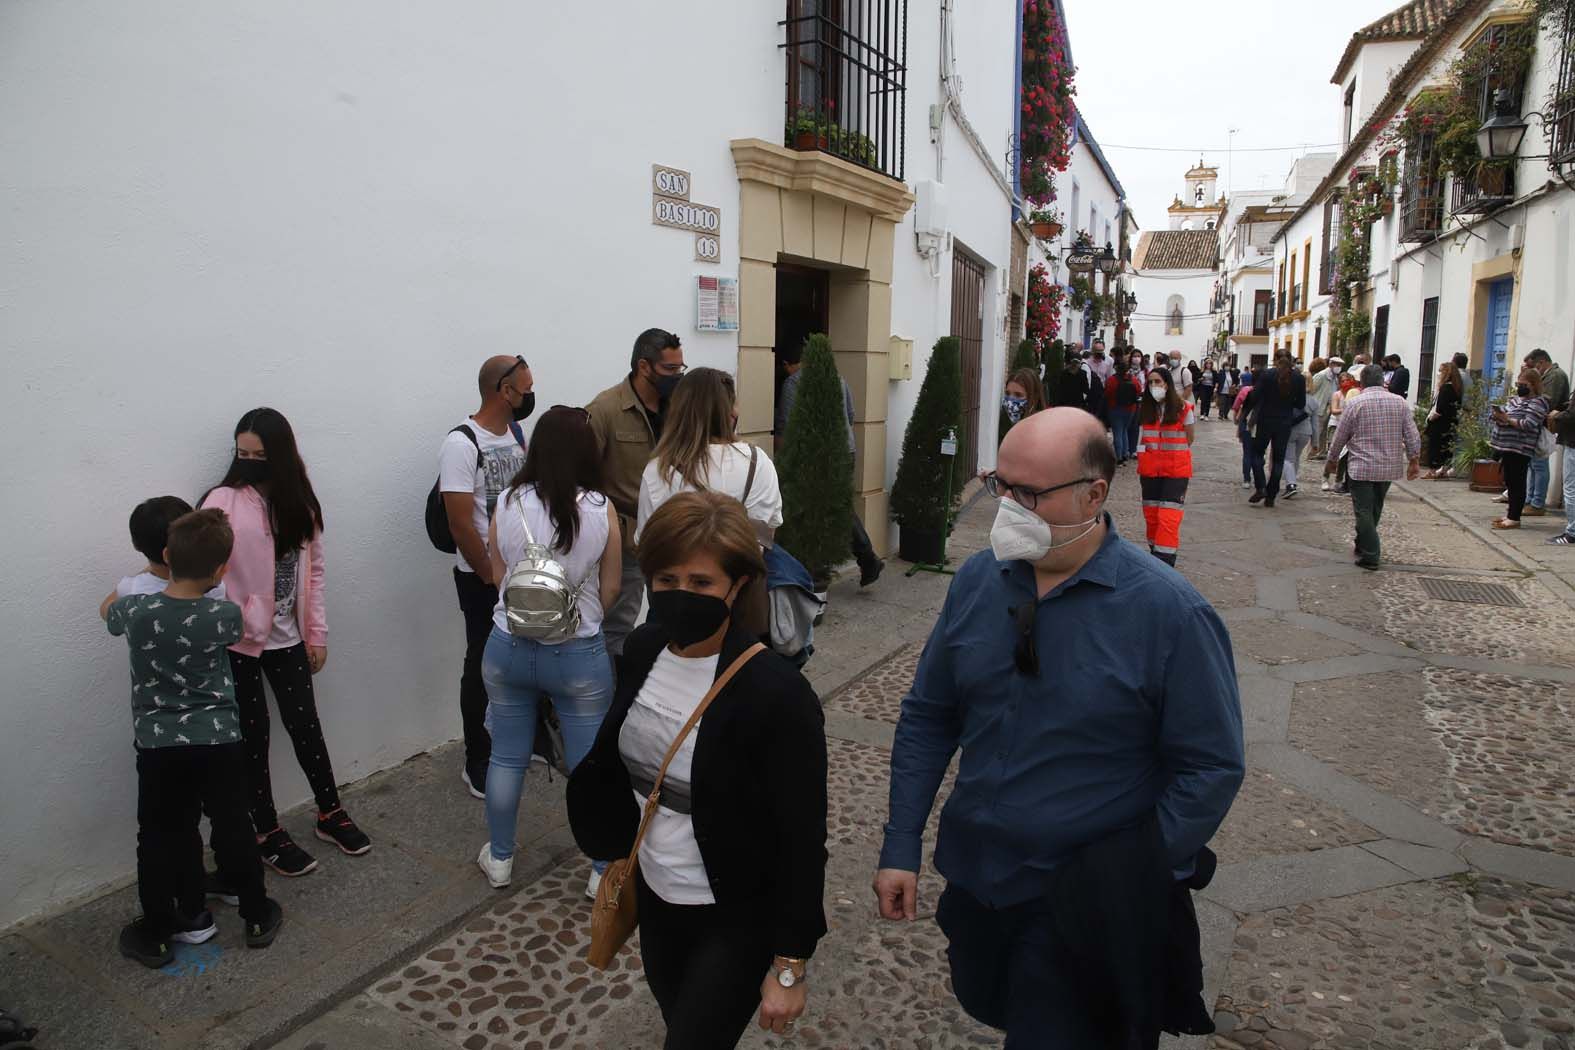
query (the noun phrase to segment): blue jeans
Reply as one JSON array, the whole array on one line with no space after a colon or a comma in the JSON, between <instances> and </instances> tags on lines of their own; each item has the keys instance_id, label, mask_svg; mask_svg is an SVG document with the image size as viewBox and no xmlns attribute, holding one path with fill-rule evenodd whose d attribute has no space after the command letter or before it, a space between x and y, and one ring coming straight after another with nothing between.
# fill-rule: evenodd
<instances>
[{"instance_id":1,"label":"blue jeans","mask_svg":"<svg viewBox=\"0 0 1575 1050\"><path fill-rule=\"evenodd\" d=\"M1114 441L1114 451L1118 461L1128 459L1133 455L1131 437L1131 424L1134 411L1131 407L1121 408L1110 408L1110 426Z\"/></svg>"},{"instance_id":2,"label":"blue jeans","mask_svg":"<svg viewBox=\"0 0 1575 1050\"><path fill-rule=\"evenodd\" d=\"M482 670L492 714L492 750L486 780L486 810L493 856L500 860L514 856L518 808L533 748L538 704L543 695L551 697L562 730L567 762L572 770L590 750L613 697L615 681L603 634L550 646L501 631L494 626L483 653Z\"/></svg>"},{"instance_id":3,"label":"blue jeans","mask_svg":"<svg viewBox=\"0 0 1575 1050\"><path fill-rule=\"evenodd\" d=\"M1134 409L1130 414L1128 432L1128 443L1129 455L1136 456L1139 444L1140 426L1138 412Z\"/></svg>"},{"instance_id":4,"label":"blue jeans","mask_svg":"<svg viewBox=\"0 0 1575 1050\"><path fill-rule=\"evenodd\" d=\"M1550 463L1548 458L1534 458L1530 460L1528 475L1527 504L1540 510L1545 508L1546 498L1550 480Z\"/></svg>"},{"instance_id":5,"label":"blue jeans","mask_svg":"<svg viewBox=\"0 0 1575 1050\"><path fill-rule=\"evenodd\" d=\"M1261 455L1257 453L1252 435L1246 433L1245 428L1238 428L1238 437L1243 449L1242 466L1242 478L1244 483L1253 483L1255 470L1261 470L1263 461Z\"/></svg>"}]
</instances>

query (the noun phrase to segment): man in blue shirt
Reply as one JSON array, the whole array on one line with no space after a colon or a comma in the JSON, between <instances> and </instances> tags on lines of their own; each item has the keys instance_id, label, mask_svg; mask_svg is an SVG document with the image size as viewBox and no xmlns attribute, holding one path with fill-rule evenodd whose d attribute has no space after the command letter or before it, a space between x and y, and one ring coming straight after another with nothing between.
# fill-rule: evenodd
<instances>
[{"instance_id":1,"label":"man in blue shirt","mask_svg":"<svg viewBox=\"0 0 1575 1050\"><path fill-rule=\"evenodd\" d=\"M946 769L961 748L956 784L942 814L934 865L948 882L936 915L948 938L954 988L968 1013L1007 1032L1007 1047L1126 1047L1110 1039L1122 1019L1097 1015L1082 987L1085 967L1050 901L1071 891L1057 882L1070 858L1126 833L1153 837L1151 870L1163 893L1192 875L1197 858L1222 821L1244 777L1244 754L1239 697L1229 635L1215 611L1181 575L1118 536L1105 507L1115 469L1113 451L1097 421L1072 409L1053 409L1028 418L1009 433L986 485L1001 501L989 551L972 556L957 574L922 657L912 690L903 702L891 759L890 817L874 886L883 918L914 919L922 833ZM1138 625L1149 642L1135 651L1116 622ZM1092 917L1089 938L1121 936Z\"/></svg>"}]
</instances>

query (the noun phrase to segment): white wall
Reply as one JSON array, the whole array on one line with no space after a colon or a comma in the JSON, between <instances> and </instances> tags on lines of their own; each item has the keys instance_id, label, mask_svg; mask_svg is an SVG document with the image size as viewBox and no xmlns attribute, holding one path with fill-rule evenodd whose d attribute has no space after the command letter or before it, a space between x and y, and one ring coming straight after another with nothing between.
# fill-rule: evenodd
<instances>
[{"instance_id":1,"label":"white wall","mask_svg":"<svg viewBox=\"0 0 1575 1050\"><path fill-rule=\"evenodd\" d=\"M1370 43L1363 46L1353 66L1356 79L1356 92L1352 133L1353 140L1362 125L1373 117L1377 106L1389 89L1393 75L1410 57L1421 44L1415 40ZM1334 98L1337 111L1343 113L1343 93Z\"/></svg>"},{"instance_id":2,"label":"white wall","mask_svg":"<svg viewBox=\"0 0 1575 1050\"><path fill-rule=\"evenodd\" d=\"M999 402L1009 350L1005 342L1007 280L1010 262L1011 201L967 139L954 116L948 113L939 144L930 142L929 107L941 102L940 11L916 5L909 10L906 181L937 180L945 186L952 246L930 260L918 255L912 211L897 228L894 252L892 328L895 334L914 340L913 379L890 384L886 453L888 485L895 476L902 441L935 341L950 333L952 250L962 249L986 263L979 425L979 453L982 466L993 466ZM958 6L953 43L957 75L964 85L961 105L969 122L985 144L1005 141L1013 126L1015 17L1010 5L964 5Z\"/></svg>"},{"instance_id":3,"label":"white wall","mask_svg":"<svg viewBox=\"0 0 1575 1050\"><path fill-rule=\"evenodd\" d=\"M1219 276L1214 270L1141 270L1131 281L1138 302L1131 324L1133 345L1150 354L1168 354L1172 348L1181 352L1183 360L1203 360L1208 351L1209 339L1214 330L1214 321L1209 315L1215 284ZM1183 296L1185 317L1182 336L1167 335L1167 303L1173 295Z\"/></svg>"},{"instance_id":4,"label":"white wall","mask_svg":"<svg viewBox=\"0 0 1575 1050\"><path fill-rule=\"evenodd\" d=\"M318 681L322 719L340 780L355 779L458 734L457 686L462 634L447 558L429 548L419 519L443 432L476 406L475 370L489 354L522 352L534 365L539 404L581 403L625 374L632 337L651 324L679 330L691 363L735 367L736 339L693 332L693 274L736 273L737 187L727 140L780 135L782 111L778 16L753 5L701 0L678 18L661 6L560 7L546 20L532 7L489 0L464 7L287 1L260 5L62 0L0 6L0 332L10 378L4 391L5 489L34 513L5 548L0 626L9 648L0 718L0 800L8 848L0 851L0 926L130 873L135 840L125 644L106 635L94 609L117 577L137 567L124 522L136 501L167 492L194 498L219 478L241 412L268 403L291 417L325 506L331 660ZM694 263L692 235L650 225L650 163L691 169L695 199L724 209L723 266ZM308 796L282 732L275 732L276 789L281 806ZM966 216L968 183L955 198Z\"/></svg>"}]
</instances>

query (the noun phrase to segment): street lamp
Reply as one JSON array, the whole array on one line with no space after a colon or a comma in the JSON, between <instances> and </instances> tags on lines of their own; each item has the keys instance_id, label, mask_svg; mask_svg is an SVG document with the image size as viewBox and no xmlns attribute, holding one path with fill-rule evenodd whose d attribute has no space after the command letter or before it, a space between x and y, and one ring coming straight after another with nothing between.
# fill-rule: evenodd
<instances>
[{"instance_id":1,"label":"street lamp","mask_svg":"<svg viewBox=\"0 0 1575 1050\"><path fill-rule=\"evenodd\" d=\"M1108 241L1102 253L1096 258L1096 265L1099 271L1107 276L1118 271L1120 267L1120 263L1113 250L1112 244Z\"/></svg>"},{"instance_id":2,"label":"street lamp","mask_svg":"<svg viewBox=\"0 0 1575 1050\"><path fill-rule=\"evenodd\" d=\"M1501 87L1495 94L1494 114L1477 131L1477 141L1481 155L1488 160L1509 160L1517 154L1529 126L1520 116L1510 91Z\"/></svg>"}]
</instances>

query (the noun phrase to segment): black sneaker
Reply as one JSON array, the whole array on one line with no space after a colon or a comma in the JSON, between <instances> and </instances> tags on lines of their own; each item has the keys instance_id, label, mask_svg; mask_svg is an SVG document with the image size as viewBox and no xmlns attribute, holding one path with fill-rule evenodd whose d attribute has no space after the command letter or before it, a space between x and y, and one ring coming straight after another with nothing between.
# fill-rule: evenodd
<instances>
[{"instance_id":1,"label":"black sneaker","mask_svg":"<svg viewBox=\"0 0 1575 1050\"><path fill-rule=\"evenodd\" d=\"M1283 499L1294 499L1299 493L1299 487L1296 485L1291 485L1284 490L1281 495Z\"/></svg>"},{"instance_id":2,"label":"black sneaker","mask_svg":"<svg viewBox=\"0 0 1575 1050\"><path fill-rule=\"evenodd\" d=\"M342 807L325 817L319 817L316 823L315 832L317 838L335 845L345 854L355 856L364 854L371 849L371 840L354 823Z\"/></svg>"},{"instance_id":3,"label":"black sneaker","mask_svg":"<svg viewBox=\"0 0 1575 1050\"><path fill-rule=\"evenodd\" d=\"M259 844L259 852L262 862L277 873L286 877L300 877L315 871L318 865L315 859L295 844L287 832L280 828L273 829Z\"/></svg>"},{"instance_id":4,"label":"black sneaker","mask_svg":"<svg viewBox=\"0 0 1575 1050\"><path fill-rule=\"evenodd\" d=\"M205 909L196 915L189 918L176 913L174 931L171 935L172 940L190 944L203 944L217 934L218 929L211 911Z\"/></svg>"},{"instance_id":5,"label":"black sneaker","mask_svg":"<svg viewBox=\"0 0 1575 1050\"><path fill-rule=\"evenodd\" d=\"M206 900L217 901L232 907L239 906L240 896L238 889L225 883L217 872L205 874L204 885L204 893Z\"/></svg>"},{"instance_id":6,"label":"black sneaker","mask_svg":"<svg viewBox=\"0 0 1575 1050\"><path fill-rule=\"evenodd\" d=\"M1249 503L1255 505L1264 501L1265 497L1265 492L1262 490L1255 490L1253 494L1249 498Z\"/></svg>"},{"instance_id":7,"label":"black sneaker","mask_svg":"<svg viewBox=\"0 0 1575 1050\"><path fill-rule=\"evenodd\" d=\"M489 763L484 762L473 768L468 765L462 770L461 778L471 796L479 800L485 800L485 787Z\"/></svg>"},{"instance_id":8,"label":"black sneaker","mask_svg":"<svg viewBox=\"0 0 1575 1050\"><path fill-rule=\"evenodd\" d=\"M859 587L867 587L875 583L880 577L884 569L885 562L879 559L861 568Z\"/></svg>"},{"instance_id":9,"label":"black sneaker","mask_svg":"<svg viewBox=\"0 0 1575 1050\"><path fill-rule=\"evenodd\" d=\"M174 958L171 938L153 933L148 927L144 917L138 917L122 929L119 936L119 951L125 957L134 960L149 968L158 969L171 963Z\"/></svg>"},{"instance_id":10,"label":"black sneaker","mask_svg":"<svg viewBox=\"0 0 1575 1050\"><path fill-rule=\"evenodd\" d=\"M283 912L279 904L271 898L265 898L267 912L264 918L258 921L246 921L245 940L248 948L262 949L268 947L275 939L283 921Z\"/></svg>"}]
</instances>

